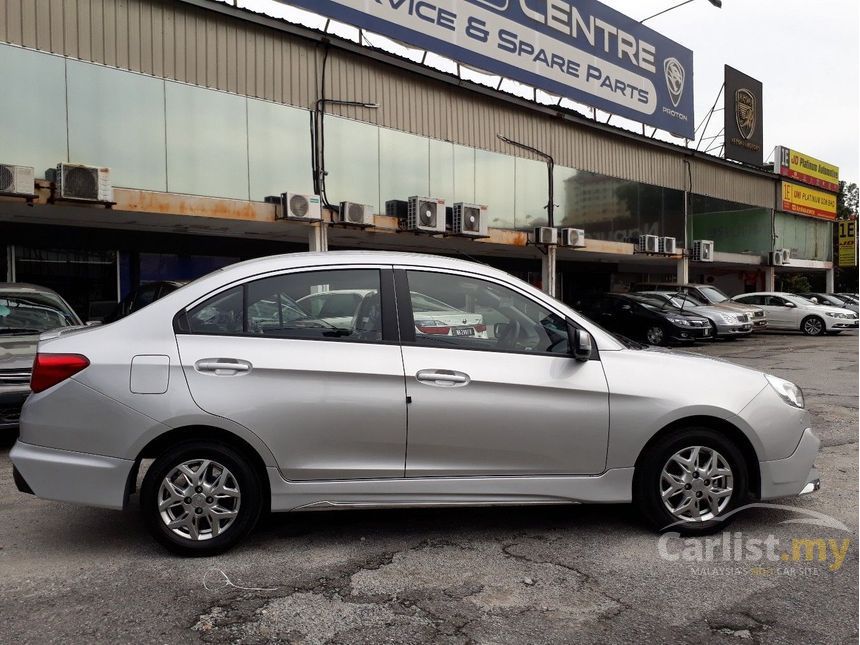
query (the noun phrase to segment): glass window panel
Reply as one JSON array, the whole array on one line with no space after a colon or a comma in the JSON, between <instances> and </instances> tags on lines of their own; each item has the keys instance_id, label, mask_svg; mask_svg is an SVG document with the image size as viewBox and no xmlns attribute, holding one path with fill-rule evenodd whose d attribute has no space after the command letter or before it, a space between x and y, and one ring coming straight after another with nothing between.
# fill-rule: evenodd
<instances>
[{"instance_id":1,"label":"glass window panel","mask_svg":"<svg viewBox=\"0 0 860 645\"><path fill-rule=\"evenodd\" d=\"M537 226L546 226L548 220L546 207L548 202L548 170L545 162L516 157L516 199L515 218L516 228L523 230L529 230Z\"/></svg>"},{"instance_id":2,"label":"glass window panel","mask_svg":"<svg viewBox=\"0 0 860 645\"><path fill-rule=\"evenodd\" d=\"M460 200L455 199L455 178L454 147L452 143L431 139L429 148L430 158L430 191L428 196L444 199L449 206Z\"/></svg>"},{"instance_id":3,"label":"glass window panel","mask_svg":"<svg viewBox=\"0 0 860 645\"><path fill-rule=\"evenodd\" d=\"M249 199L246 98L221 92L169 82L166 85L166 105L168 190L174 192L241 199Z\"/></svg>"},{"instance_id":4,"label":"glass window panel","mask_svg":"<svg viewBox=\"0 0 860 645\"><path fill-rule=\"evenodd\" d=\"M572 168L561 166L556 166L554 171L555 215L556 226L573 227L580 228L577 214L568 194L568 190L578 171Z\"/></svg>"},{"instance_id":5,"label":"glass window panel","mask_svg":"<svg viewBox=\"0 0 860 645\"><path fill-rule=\"evenodd\" d=\"M714 240L717 251L754 254L767 254L771 249L771 223L769 210L699 195L690 195L690 208L692 227L691 239Z\"/></svg>"},{"instance_id":6,"label":"glass window panel","mask_svg":"<svg viewBox=\"0 0 860 645\"><path fill-rule=\"evenodd\" d=\"M476 203L488 205L489 227L514 229L515 225L515 158L511 156L476 149L475 158L475 193Z\"/></svg>"},{"instance_id":7,"label":"glass window panel","mask_svg":"<svg viewBox=\"0 0 860 645\"><path fill-rule=\"evenodd\" d=\"M380 129L380 194L382 202L393 199L404 200L412 196L439 197L430 193L429 181L430 173L430 160L429 139L389 129Z\"/></svg>"},{"instance_id":8,"label":"glass window panel","mask_svg":"<svg viewBox=\"0 0 860 645\"><path fill-rule=\"evenodd\" d=\"M64 107L66 103L65 62L61 57L33 52L16 47L0 45L0 113L3 117L0 121L0 162L34 167L36 178L44 178L46 169L55 167L59 162L68 161L66 118ZM38 83L38 92L22 91ZM20 88L20 92L11 89Z\"/></svg>"},{"instance_id":9,"label":"glass window panel","mask_svg":"<svg viewBox=\"0 0 860 645\"><path fill-rule=\"evenodd\" d=\"M116 186L162 191L167 190L165 142L164 81L158 79L81 62L69 60L67 69L68 91L69 157L72 162L111 167L112 184Z\"/></svg>"},{"instance_id":10,"label":"glass window panel","mask_svg":"<svg viewBox=\"0 0 860 645\"><path fill-rule=\"evenodd\" d=\"M261 201L267 196L290 192L309 194L313 192L312 159L309 111L254 99L248 99L248 127L250 182L250 199Z\"/></svg>"},{"instance_id":11,"label":"glass window panel","mask_svg":"<svg viewBox=\"0 0 860 645\"><path fill-rule=\"evenodd\" d=\"M379 127L338 117L325 116L325 167L328 173L326 180L326 190L329 201L336 204L340 201L350 201L373 206L376 213L384 212L384 203L380 204L379 191Z\"/></svg>"},{"instance_id":12,"label":"glass window panel","mask_svg":"<svg viewBox=\"0 0 860 645\"><path fill-rule=\"evenodd\" d=\"M477 203L475 193L475 161L476 149L458 145L453 145L454 180L454 202Z\"/></svg>"}]
</instances>

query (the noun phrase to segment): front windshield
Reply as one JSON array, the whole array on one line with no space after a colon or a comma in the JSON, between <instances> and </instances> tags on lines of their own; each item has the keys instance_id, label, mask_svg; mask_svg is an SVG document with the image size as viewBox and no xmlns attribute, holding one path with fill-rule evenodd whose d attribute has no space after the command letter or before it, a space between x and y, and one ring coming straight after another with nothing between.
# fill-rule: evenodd
<instances>
[{"instance_id":1,"label":"front windshield","mask_svg":"<svg viewBox=\"0 0 860 645\"><path fill-rule=\"evenodd\" d=\"M636 294L638 295L629 295L628 298L650 310L663 311L670 311L677 312L681 308L675 305L665 296L645 296Z\"/></svg>"},{"instance_id":2,"label":"front windshield","mask_svg":"<svg viewBox=\"0 0 860 645\"><path fill-rule=\"evenodd\" d=\"M0 292L0 335L12 335L35 334L58 328L75 326L80 324L75 315L59 298L48 293Z\"/></svg>"},{"instance_id":3,"label":"front windshield","mask_svg":"<svg viewBox=\"0 0 860 645\"><path fill-rule=\"evenodd\" d=\"M719 289L711 286L699 287L699 290L710 303L721 303L729 300L728 296Z\"/></svg>"}]
</instances>

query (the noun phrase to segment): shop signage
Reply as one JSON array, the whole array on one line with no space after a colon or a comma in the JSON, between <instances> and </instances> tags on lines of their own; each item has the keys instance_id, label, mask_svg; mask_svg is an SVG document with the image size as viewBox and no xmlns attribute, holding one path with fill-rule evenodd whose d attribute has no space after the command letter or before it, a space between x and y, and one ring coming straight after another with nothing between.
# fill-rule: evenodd
<instances>
[{"instance_id":1,"label":"shop signage","mask_svg":"<svg viewBox=\"0 0 860 645\"><path fill-rule=\"evenodd\" d=\"M839 266L844 268L857 266L857 220L847 220L839 222L839 253L838 262Z\"/></svg>"},{"instance_id":2,"label":"shop signage","mask_svg":"<svg viewBox=\"0 0 860 645\"><path fill-rule=\"evenodd\" d=\"M831 220L835 220L837 213L837 199L836 195L818 190L804 185L785 181L782 185L782 210L786 212L812 216Z\"/></svg>"},{"instance_id":3,"label":"shop signage","mask_svg":"<svg viewBox=\"0 0 860 645\"><path fill-rule=\"evenodd\" d=\"M788 148L777 146L775 154L775 172L795 180L831 191L839 192L839 168L835 166Z\"/></svg>"},{"instance_id":4,"label":"shop signage","mask_svg":"<svg viewBox=\"0 0 860 645\"><path fill-rule=\"evenodd\" d=\"M727 65L725 69L725 87L724 120L725 158L759 166L763 164L763 89L762 83Z\"/></svg>"},{"instance_id":5,"label":"shop signage","mask_svg":"<svg viewBox=\"0 0 860 645\"><path fill-rule=\"evenodd\" d=\"M278 0L469 65L690 139L694 137L693 79L693 52L634 20L594 0Z\"/></svg>"}]
</instances>

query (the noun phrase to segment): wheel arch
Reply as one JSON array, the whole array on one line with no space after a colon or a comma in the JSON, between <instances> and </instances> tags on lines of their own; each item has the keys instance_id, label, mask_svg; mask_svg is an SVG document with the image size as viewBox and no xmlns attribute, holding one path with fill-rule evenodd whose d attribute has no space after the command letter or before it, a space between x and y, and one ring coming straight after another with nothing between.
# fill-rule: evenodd
<instances>
[{"instance_id":1,"label":"wheel arch","mask_svg":"<svg viewBox=\"0 0 860 645\"><path fill-rule=\"evenodd\" d=\"M739 448L747 464L749 483L749 491L754 497L759 498L761 493L761 476L758 456L752 443L743 431L735 425L725 419L704 415L681 417L665 426L655 433L642 448L636 460L635 467L639 468L643 457L652 446L666 435L685 427L695 426L709 428L724 434Z\"/></svg>"}]
</instances>

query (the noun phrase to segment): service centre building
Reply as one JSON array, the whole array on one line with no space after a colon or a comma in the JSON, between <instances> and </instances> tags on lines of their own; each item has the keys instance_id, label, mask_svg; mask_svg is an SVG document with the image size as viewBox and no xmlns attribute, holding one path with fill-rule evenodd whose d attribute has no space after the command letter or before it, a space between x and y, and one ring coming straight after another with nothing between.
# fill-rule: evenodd
<instances>
[{"instance_id":1,"label":"service centre building","mask_svg":"<svg viewBox=\"0 0 860 645\"><path fill-rule=\"evenodd\" d=\"M590 112L529 100L348 39L211 0L5 0L0 11L0 178L0 276L57 289L85 319L98 303L114 302L141 284L161 280L188 280L241 259L304 250L383 249L466 256L509 271L545 289L555 280L556 295L570 303L577 293L626 289L639 282L707 282L731 294L774 288L786 272L817 273L821 288L832 288L836 177L825 163L822 172L805 173L780 151L774 169L738 163L595 120ZM356 0L286 2L571 100L692 139L694 127L692 52L598 3L489 0L366 3ZM553 227L576 229L563 246L535 244L535 227L548 227L549 161L552 160ZM467 211L481 219L474 235L462 228L467 205L486 207ZM442 207L430 230L421 229L428 202ZM749 97L737 94L739 112L751 119ZM354 221L338 208L342 201L359 205Z\"/></svg>"}]
</instances>

